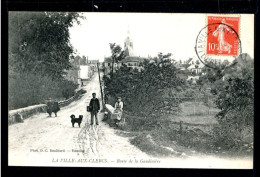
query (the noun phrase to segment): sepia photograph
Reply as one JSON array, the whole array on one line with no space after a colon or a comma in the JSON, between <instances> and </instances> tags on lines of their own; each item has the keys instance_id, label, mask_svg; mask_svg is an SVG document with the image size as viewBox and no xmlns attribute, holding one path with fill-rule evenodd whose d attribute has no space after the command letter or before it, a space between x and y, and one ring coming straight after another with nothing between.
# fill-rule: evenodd
<instances>
[{"instance_id":1,"label":"sepia photograph","mask_svg":"<svg viewBox=\"0 0 260 177\"><path fill-rule=\"evenodd\" d=\"M222 169L253 169L254 137L254 14L175 13L134 13L88 12L14 11L8 11L8 166L85 167L185 168ZM96 4L94 8L99 8Z\"/></svg>"}]
</instances>

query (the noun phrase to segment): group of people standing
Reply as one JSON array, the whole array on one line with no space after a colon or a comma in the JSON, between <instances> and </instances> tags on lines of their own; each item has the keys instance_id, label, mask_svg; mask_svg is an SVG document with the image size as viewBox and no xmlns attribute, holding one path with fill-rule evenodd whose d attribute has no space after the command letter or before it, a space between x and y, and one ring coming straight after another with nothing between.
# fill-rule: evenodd
<instances>
[{"instance_id":1,"label":"group of people standing","mask_svg":"<svg viewBox=\"0 0 260 177\"><path fill-rule=\"evenodd\" d=\"M96 93L92 93L92 97L94 97L90 100L89 107L89 111L91 114L91 121L90 125L93 125L94 121L94 117L95 117L95 121L96 125L99 125L97 115L100 110L100 103L98 99L96 97ZM121 101L121 97L118 97L116 102L115 105L115 111L114 111L117 115L118 116L117 120L120 120L122 115L123 109L123 102Z\"/></svg>"}]
</instances>

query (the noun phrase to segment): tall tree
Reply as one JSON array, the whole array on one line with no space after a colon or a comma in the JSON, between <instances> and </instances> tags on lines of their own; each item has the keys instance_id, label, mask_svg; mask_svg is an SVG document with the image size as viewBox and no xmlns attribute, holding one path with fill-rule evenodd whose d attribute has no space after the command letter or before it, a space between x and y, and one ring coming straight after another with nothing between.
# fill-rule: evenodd
<instances>
[{"instance_id":1,"label":"tall tree","mask_svg":"<svg viewBox=\"0 0 260 177\"><path fill-rule=\"evenodd\" d=\"M114 63L118 63L117 62L122 60L123 58L124 60L124 51L122 51L122 48L118 45L114 44L116 43L111 43L109 44L110 46L111 52L112 54L111 59L112 57L112 76L113 78L114 67Z\"/></svg>"},{"instance_id":2,"label":"tall tree","mask_svg":"<svg viewBox=\"0 0 260 177\"><path fill-rule=\"evenodd\" d=\"M69 69L71 65L69 61L69 56L73 53L73 49L69 41L70 38L69 33L69 27L72 27L73 23L75 22L79 24L79 20L82 16L78 13L72 12L9 12L9 66L11 70L18 72L28 72L37 73L43 75L48 75L54 78L58 78L63 76L65 69Z\"/></svg>"},{"instance_id":3,"label":"tall tree","mask_svg":"<svg viewBox=\"0 0 260 177\"><path fill-rule=\"evenodd\" d=\"M140 72L136 69L132 69L125 66L122 67L114 73L115 78L104 77L105 86L106 90L106 94L113 97L121 96L124 101L125 105L125 110L131 111L131 114L143 117L158 118L163 115L167 115L170 113L175 113L179 111L179 101L176 97L176 93L172 93L172 89L176 87L184 85L184 80L178 77L177 73L178 69L173 64L169 54L164 55L160 53L157 57L152 60L145 60L143 63L143 68Z\"/></svg>"}]
</instances>

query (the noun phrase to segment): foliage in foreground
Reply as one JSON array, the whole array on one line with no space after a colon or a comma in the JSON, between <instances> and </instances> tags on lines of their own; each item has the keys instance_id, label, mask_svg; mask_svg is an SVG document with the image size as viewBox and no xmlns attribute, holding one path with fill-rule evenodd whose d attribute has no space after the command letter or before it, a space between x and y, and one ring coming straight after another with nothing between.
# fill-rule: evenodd
<instances>
[{"instance_id":1,"label":"foliage in foreground","mask_svg":"<svg viewBox=\"0 0 260 177\"><path fill-rule=\"evenodd\" d=\"M235 146L241 142L243 138L243 131L246 129L253 129L254 107L254 63L252 59L246 54L242 54L234 61L238 63L237 64L225 70L220 71L211 69L206 73L208 74L201 78L204 79L204 84L210 84L212 94L216 96L216 100L215 102L220 111L216 116L219 123L220 127L215 129L215 137L219 137L217 141L222 143L229 147ZM251 131L250 136L252 140L253 137Z\"/></svg>"}]
</instances>

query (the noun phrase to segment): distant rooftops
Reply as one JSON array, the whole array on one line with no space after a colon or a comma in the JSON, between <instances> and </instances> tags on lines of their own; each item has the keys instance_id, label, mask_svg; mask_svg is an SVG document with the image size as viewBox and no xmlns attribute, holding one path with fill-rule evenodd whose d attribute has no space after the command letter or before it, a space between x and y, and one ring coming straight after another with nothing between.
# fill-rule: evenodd
<instances>
[{"instance_id":1,"label":"distant rooftops","mask_svg":"<svg viewBox=\"0 0 260 177\"><path fill-rule=\"evenodd\" d=\"M146 59L145 58L134 56L127 56L126 58L125 56L125 60L124 58L121 62L120 60L121 63L134 62L142 62Z\"/></svg>"},{"instance_id":2,"label":"distant rooftops","mask_svg":"<svg viewBox=\"0 0 260 177\"><path fill-rule=\"evenodd\" d=\"M126 56L128 57L124 57L126 58L118 62L120 63L135 62L143 62L146 58L134 56ZM104 59L104 63L112 63L113 62L111 57L107 57Z\"/></svg>"}]
</instances>

